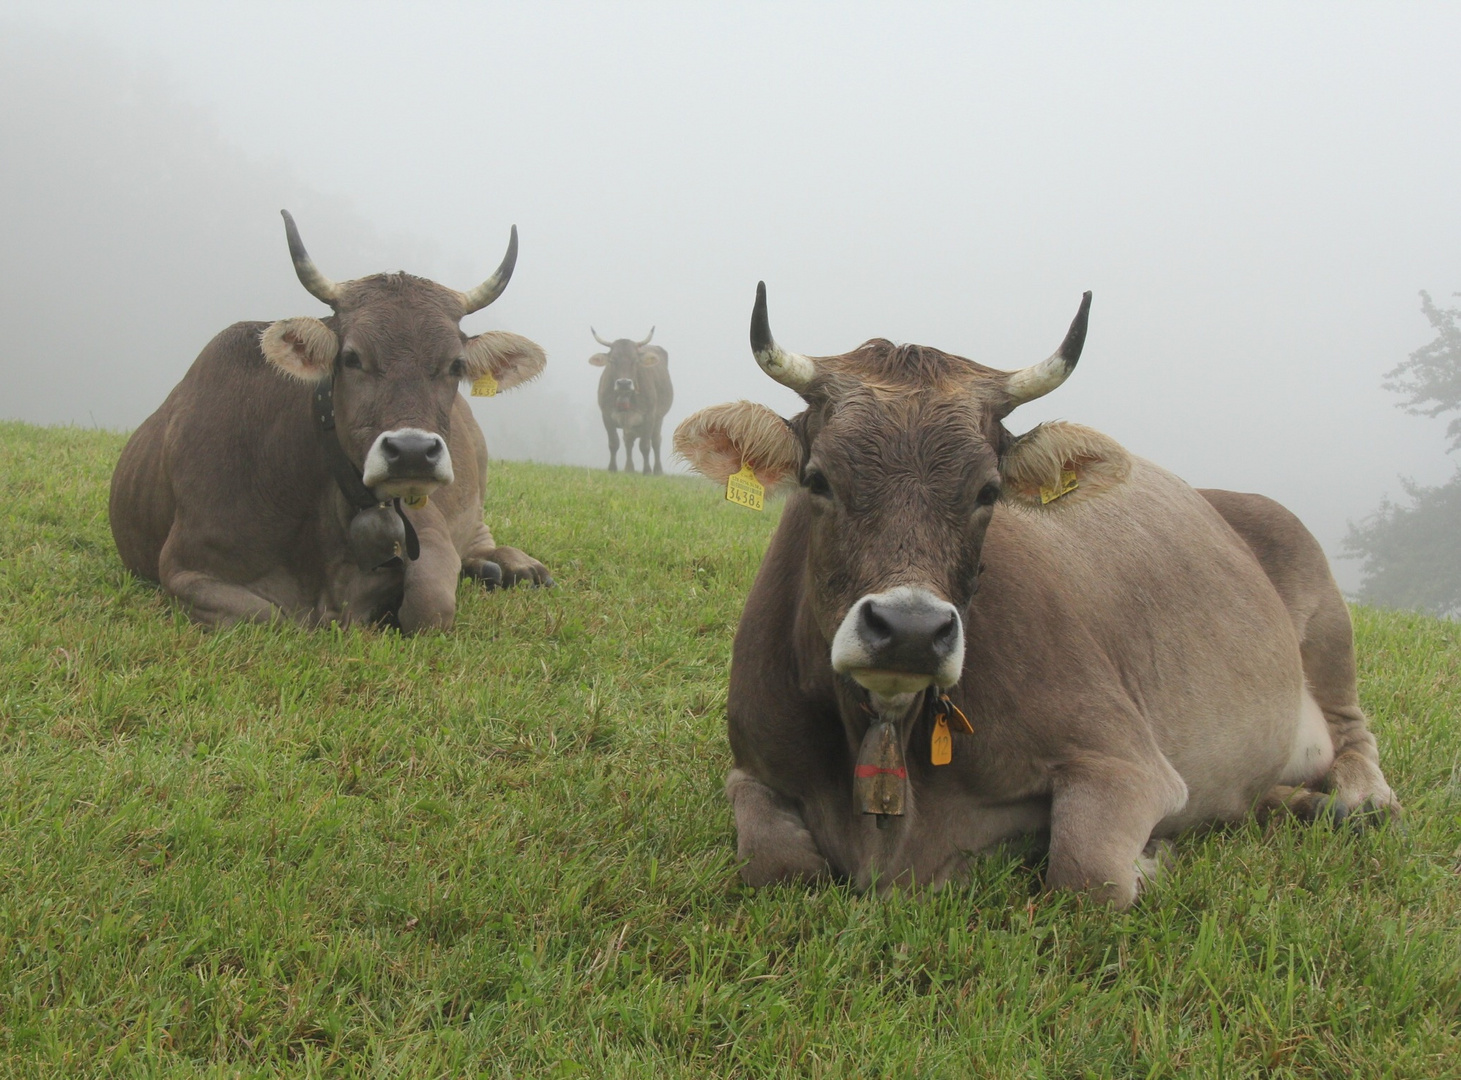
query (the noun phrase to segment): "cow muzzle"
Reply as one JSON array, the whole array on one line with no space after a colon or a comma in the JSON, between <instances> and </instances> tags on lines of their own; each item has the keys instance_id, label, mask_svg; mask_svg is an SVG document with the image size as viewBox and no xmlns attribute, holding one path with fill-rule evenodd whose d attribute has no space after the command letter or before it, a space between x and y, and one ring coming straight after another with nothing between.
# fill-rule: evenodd
<instances>
[{"instance_id":1,"label":"cow muzzle","mask_svg":"<svg viewBox=\"0 0 1461 1080\"><path fill-rule=\"evenodd\" d=\"M887 592L865 595L852 606L833 637L831 659L834 670L848 676L875 695L885 697L916 693L932 685L943 689L956 684L962 672L964 653L962 620L956 607L925 589L902 586Z\"/></svg>"},{"instance_id":2,"label":"cow muzzle","mask_svg":"<svg viewBox=\"0 0 1461 1080\"><path fill-rule=\"evenodd\" d=\"M437 434L414 428L403 428L383 432L376 438L366 457L362 479L379 497L413 499L424 498L439 487L451 484L454 478L450 452L444 439Z\"/></svg>"},{"instance_id":3,"label":"cow muzzle","mask_svg":"<svg viewBox=\"0 0 1461 1080\"><path fill-rule=\"evenodd\" d=\"M616 393L633 393L635 389L635 384L632 378L619 378L614 381L613 388Z\"/></svg>"}]
</instances>

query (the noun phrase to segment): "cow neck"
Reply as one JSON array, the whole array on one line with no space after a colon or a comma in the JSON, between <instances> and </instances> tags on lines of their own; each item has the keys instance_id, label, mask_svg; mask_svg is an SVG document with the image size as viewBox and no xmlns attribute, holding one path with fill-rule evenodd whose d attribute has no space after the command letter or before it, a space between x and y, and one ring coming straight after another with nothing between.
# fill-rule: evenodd
<instances>
[{"instance_id":1,"label":"cow neck","mask_svg":"<svg viewBox=\"0 0 1461 1080\"><path fill-rule=\"evenodd\" d=\"M363 481L358 471L346 454L337 434L333 401L333 373L316 382L313 394L312 415L326 461L338 490L355 512L352 519L362 513L384 507L389 503L401 520L405 536L405 553L410 560L417 560L420 552L419 539L413 525L404 512L399 499L380 500Z\"/></svg>"}]
</instances>

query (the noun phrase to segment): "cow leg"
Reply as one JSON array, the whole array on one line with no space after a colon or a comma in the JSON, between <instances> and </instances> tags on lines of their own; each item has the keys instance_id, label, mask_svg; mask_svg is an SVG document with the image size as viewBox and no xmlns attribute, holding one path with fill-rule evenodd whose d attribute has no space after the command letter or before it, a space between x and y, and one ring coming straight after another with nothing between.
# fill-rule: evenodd
<instances>
[{"instance_id":1,"label":"cow leg","mask_svg":"<svg viewBox=\"0 0 1461 1080\"><path fill-rule=\"evenodd\" d=\"M466 547L461 557L463 572L486 583L491 587L498 585L508 587L521 583L550 587L554 582L547 568L542 563L516 548L497 546L489 528L483 523L475 537Z\"/></svg>"},{"instance_id":2,"label":"cow leg","mask_svg":"<svg viewBox=\"0 0 1461 1080\"><path fill-rule=\"evenodd\" d=\"M778 882L810 882L831 877L831 867L819 851L801 815L793 803L740 769L733 769L727 779L724 791L733 808L737 832L738 857L741 861L740 875L746 884L755 887Z\"/></svg>"},{"instance_id":3,"label":"cow leg","mask_svg":"<svg viewBox=\"0 0 1461 1080\"><path fill-rule=\"evenodd\" d=\"M1307 821L1325 817L1337 821L1357 812L1380 819L1400 817L1402 810L1380 768L1376 741L1358 699L1352 627L1348 611L1337 588L1326 592L1304 627L1301 655L1309 689L1323 714L1335 754L1326 775L1307 787L1273 789L1260 804L1260 814L1280 807Z\"/></svg>"},{"instance_id":4,"label":"cow leg","mask_svg":"<svg viewBox=\"0 0 1461 1080\"><path fill-rule=\"evenodd\" d=\"M430 630L448 630L454 623L457 581L462 568L462 562L439 515L415 514L412 519L420 541L420 556L405 564L403 597L397 616L401 632L407 634Z\"/></svg>"},{"instance_id":5,"label":"cow leg","mask_svg":"<svg viewBox=\"0 0 1461 1080\"><path fill-rule=\"evenodd\" d=\"M610 452L610 459L607 471L614 472L618 471L617 456L620 444L619 430L605 419L605 425L607 433ZM626 461L628 457L628 452L626 448Z\"/></svg>"},{"instance_id":6,"label":"cow leg","mask_svg":"<svg viewBox=\"0 0 1461 1080\"><path fill-rule=\"evenodd\" d=\"M657 427L652 434L652 445L654 456L654 474L659 476L663 474L661 454L661 432Z\"/></svg>"},{"instance_id":7,"label":"cow leg","mask_svg":"<svg viewBox=\"0 0 1461 1080\"><path fill-rule=\"evenodd\" d=\"M241 622L267 623L288 616L274 603L244 586L226 582L209 573L183 565L185 545L175 523L163 545L158 562L160 583L165 591L179 599L184 605L191 620L202 625L222 627Z\"/></svg>"},{"instance_id":8,"label":"cow leg","mask_svg":"<svg viewBox=\"0 0 1461 1080\"><path fill-rule=\"evenodd\" d=\"M1133 904L1143 886L1154 879L1161 863L1159 849L1152 844L1152 833L1160 821L1181 809L1187 798L1186 784L1165 759L1146 762L1099 757L1059 768L1052 801L1050 852L1046 888L1079 890L1121 909Z\"/></svg>"}]
</instances>

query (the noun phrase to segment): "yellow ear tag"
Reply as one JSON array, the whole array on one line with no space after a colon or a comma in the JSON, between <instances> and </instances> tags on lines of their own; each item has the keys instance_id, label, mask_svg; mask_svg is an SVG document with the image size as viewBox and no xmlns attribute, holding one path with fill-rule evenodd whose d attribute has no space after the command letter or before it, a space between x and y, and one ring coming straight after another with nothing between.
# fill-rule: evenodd
<instances>
[{"instance_id":1,"label":"yellow ear tag","mask_svg":"<svg viewBox=\"0 0 1461 1080\"><path fill-rule=\"evenodd\" d=\"M489 372L482 375L471 384L471 395L488 397L495 396L499 391L498 383L492 374Z\"/></svg>"},{"instance_id":2,"label":"yellow ear tag","mask_svg":"<svg viewBox=\"0 0 1461 1080\"><path fill-rule=\"evenodd\" d=\"M727 478L726 499L735 504L757 511L764 510L764 487L758 480L749 464L743 464L741 469Z\"/></svg>"},{"instance_id":3,"label":"yellow ear tag","mask_svg":"<svg viewBox=\"0 0 1461 1080\"><path fill-rule=\"evenodd\" d=\"M404 497L402 500L405 505L413 509L420 509L424 507L428 504L428 496L424 495Z\"/></svg>"},{"instance_id":4,"label":"yellow ear tag","mask_svg":"<svg viewBox=\"0 0 1461 1080\"><path fill-rule=\"evenodd\" d=\"M1073 469L1062 468L1058 485L1040 487L1041 504L1047 504L1067 494L1078 487L1077 473Z\"/></svg>"},{"instance_id":5,"label":"yellow ear tag","mask_svg":"<svg viewBox=\"0 0 1461 1080\"><path fill-rule=\"evenodd\" d=\"M932 732L931 741L931 763L936 766L947 765L952 759L952 740L946 717L941 714L936 722Z\"/></svg>"}]
</instances>

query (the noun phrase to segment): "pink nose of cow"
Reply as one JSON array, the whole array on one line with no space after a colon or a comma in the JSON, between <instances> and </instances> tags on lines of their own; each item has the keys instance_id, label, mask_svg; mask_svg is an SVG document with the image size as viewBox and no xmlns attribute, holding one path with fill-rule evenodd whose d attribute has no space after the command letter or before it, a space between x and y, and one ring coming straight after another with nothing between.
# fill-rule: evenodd
<instances>
[{"instance_id":1,"label":"pink nose of cow","mask_svg":"<svg viewBox=\"0 0 1461 1080\"><path fill-rule=\"evenodd\" d=\"M434 476L446 448L444 441L437 435L417 432L400 432L380 439L380 450L388 469L388 475L392 478L419 476Z\"/></svg>"},{"instance_id":2,"label":"pink nose of cow","mask_svg":"<svg viewBox=\"0 0 1461 1080\"><path fill-rule=\"evenodd\" d=\"M884 670L935 673L961 644L961 627L955 608L929 597L927 602L888 604L870 597L863 600L858 615L857 630L868 656L868 666Z\"/></svg>"}]
</instances>

